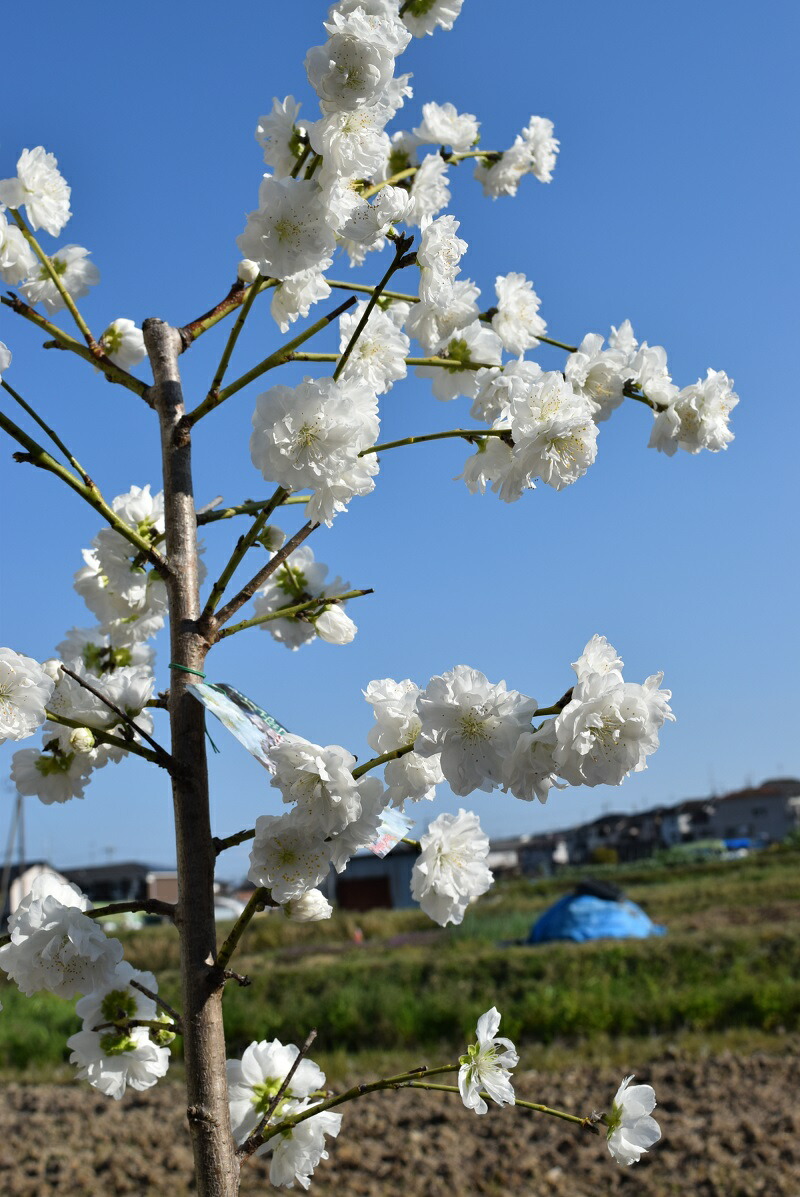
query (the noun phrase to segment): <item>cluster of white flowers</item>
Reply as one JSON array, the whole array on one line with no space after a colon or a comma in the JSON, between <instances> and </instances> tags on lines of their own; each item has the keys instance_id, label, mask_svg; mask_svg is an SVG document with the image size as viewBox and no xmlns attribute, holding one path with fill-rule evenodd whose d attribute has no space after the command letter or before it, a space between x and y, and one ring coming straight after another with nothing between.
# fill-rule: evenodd
<instances>
[{"instance_id":1,"label":"cluster of white flowers","mask_svg":"<svg viewBox=\"0 0 800 1197\"><path fill-rule=\"evenodd\" d=\"M328 566L315 561L313 550L304 545L294 551L255 594L254 605L256 616L271 614L313 599L323 600L348 591L351 585L337 577L325 583ZM294 650L318 637L332 644L341 645L352 642L357 630L356 625L344 609L347 603L336 603L325 607L321 600L319 614L302 614L275 618L260 625L262 629L269 632L275 640Z\"/></svg>"},{"instance_id":2,"label":"cluster of white flowers","mask_svg":"<svg viewBox=\"0 0 800 1197\"><path fill-rule=\"evenodd\" d=\"M82 1030L68 1038L67 1045L71 1050L70 1062L78 1065L77 1079L84 1079L101 1092L118 1100L124 1095L127 1087L140 1091L150 1088L168 1071L170 1055L167 1044L175 1038L167 1020L160 1016L155 1001L130 983L136 982L152 993L158 992L154 974L134 969L125 961L120 961L110 979L76 1003L76 1012L83 1021ZM131 1025L131 1021L148 1022L154 1025Z\"/></svg>"},{"instance_id":3,"label":"cluster of white flowers","mask_svg":"<svg viewBox=\"0 0 800 1197\"><path fill-rule=\"evenodd\" d=\"M538 116L531 116L529 123L515 139L513 146L496 158L479 159L475 171L475 178L480 181L485 195L495 199L499 196L515 196L521 180L529 172L541 182L551 182L559 149L559 141L553 137L553 123L549 119Z\"/></svg>"},{"instance_id":4,"label":"cluster of white flowers","mask_svg":"<svg viewBox=\"0 0 800 1197\"><path fill-rule=\"evenodd\" d=\"M8 708L0 706L0 736L18 739L23 736L2 731L5 726L21 729L30 712L29 734L44 722L42 748L23 748L12 757L11 776L20 794L37 796L45 805L82 797L93 770L121 761L128 753L122 744L105 744L100 733L113 735L117 741L136 742L140 738L108 704L120 709L143 733L151 734L154 725L147 707L154 693L153 650L144 643L162 628L166 612L166 589L163 579L121 534L107 526L96 535L91 548L83 551L85 566L75 575L75 587L99 622L95 628L72 628L58 647L59 658L46 661L41 666L8 650L0 650L0 695L5 687ZM135 486L112 501L113 512L148 543L157 547L164 535L163 495ZM60 668L62 663L106 698L104 702ZM65 723L45 719L45 707Z\"/></svg>"},{"instance_id":5,"label":"cluster of white flowers","mask_svg":"<svg viewBox=\"0 0 800 1197\"><path fill-rule=\"evenodd\" d=\"M301 1060L277 1104L275 1100L300 1052L296 1045L285 1045L276 1040L251 1043L239 1060L228 1060L227 1067L231 1125L235 1141L241 1145L256 1130L265 1115L270 1117L256 1155L271 1155L269 1177L271 1185L292 1187L296 1182L308 1190L311 1175L321 1160L329 1158L325 1146L325 1136L337 1137L341 1124L341 1114L325 1110L306 1117L295 1125L275 1135L269 1135L269 1124L280 1122L313 1109L312 1096L324 1088L326 1077L318 1066L308 1059Z\"/></svg>"},{"instance_id":6,"label":"cluster of white flowers","mask_svg":"<svg viewBox=\"0 0 800 1197\"><path fill-rule=\"evenodd\" d=\"M91 904L80 890L53 873L45 872L34 879L31 889L9 919L10 943L0 948L0 966L26 995L45 989L61 997L71 997L79 993L88 994L110 982L122 955L122 947L118 940L108 938L99 923L84 914Z\"/></svg>"},{"instance_id":7,"label":"cluster of white flowers","mask_svg":"<svg viewBox=\"0 0 800 1197\"><path fill-rule=\"evenodd\" d=\"M346 387L330 378L316 379L306 378L297 388L279 384L257 397L251 441L251 458L265 478L291 491L310 487L314 493L306 508L309 520L330 524L336 513L342 511L353 496L366 494L373 490L378 464L375 455L360 456L361 450L375 444L379 426L376 397L369 388L350 383Z\"/></svg>"},{"instance_id":8,"label":"cluster of white flowers","mask_svg":"<svg viewBox=\"0 0 800 1197\"><path fill-rule=\"evenodd\" d=\"M672 456L680 448L695 454L705 449L715 452L726 448L733 438L729 425L730 412L739 400L732 388L732 382L724 372L708 369L706 379L679 390L668 371L666 350L661 346L652 346L636 341L630 321L626 319L619 328L612 327L606 349L601 334L588 333L576 351L567 356L565 375L576 391L584 395L592 403L595 421L605 420L622 401L626 393L641 397L653 407L655 417L649 445Z\"/></svg>"}]
</instances>

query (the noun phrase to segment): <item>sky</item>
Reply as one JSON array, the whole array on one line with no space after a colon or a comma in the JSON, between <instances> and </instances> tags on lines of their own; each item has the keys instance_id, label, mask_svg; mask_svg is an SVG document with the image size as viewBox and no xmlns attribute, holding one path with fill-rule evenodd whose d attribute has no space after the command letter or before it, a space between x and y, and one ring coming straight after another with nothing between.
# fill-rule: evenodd
<instances>
[{"instance_id":1,"label":"sky","mask_svg":"<svg viewBox=\"0 0 800 1197\"><path fill-rule=\"evenodd\" d=\"M457 478L469 451L460 440L427 444L384 454L376 490L311 538L315 555L354 587L376 590L348 607L360 630L349 647L315 643L292 654L258 628L238 634L212 650L207 677L235 685L295 732L321 744L343 744L364 761L372 715L360 692L375 677L413 678L418 684L463 662L549 705L572 684L571 663L596 631L606 635L625 661L628 681L663 670L677 717L645 771L617 786L553 792L545 807L497 793L414 806L417 834L441 810L476 809L489 836L535 832L800 772L794 668L797 661L797 168L793 46L799 22L795 5L769 2L755 21L751 5L723 0L669 4L467 0L453 32L413 41L398 69L413 71L415 95L391 128L413 128L427 99L478 115L482 147L504 149L533 113L553 119L562 148L552 184L526 177L516 199L485 200L466 166L451 171L452 205L469 249L462 266L492 304L494 276L520 270L534 282L551 337L571 343L630 318L639 339L666 346L674 381L687 386L711 367L729 373L742 400L731 418L736 439L725 453L667 457L647 448L651 414L632 402L602 426L597 463L573 486L558 494L543 485L514 504L470 494ZM36 8L35 76L19 86L22 102L6 108L0 140L0 177L12 176L20 149L41 144L55 153L72 189L73 219L57 241L90 247L103 279L80 307L97 333L118 316L186 323L228 292L239 257L235 243L265 170L253 130L276 96L295 95L309 120L317 114L302 64L307 48L324 40L325 3L290 5L241 0L234 10L203 0L188 7L143 1L134 9L83 0L80 22L64 20L63 5L46 0ZM100 524L93 511L51 477L11 461L11 442L1 455L4 522L2 643L43 660L71 627L93 623L70 581ZM148 407L70 355L41 351L42 335L2 308L0 335L15 355L7 380L57 428L109 498L150 481L159 490L158 426ZM174 861L170 795L162 772L134 759L97 772L83 799L50 808L26 799L27 854L65 867L132 859L168 866ZM197 502L267 497L270 489L250 463L248 443L257 382L197 426L195 448ZM279 809L266 772L212 719L213 830L226 836ZM411 377L382 400L382 440L455 427L469 422L468 402L438 403L425 381ZM188 400L193 406L207 390L228 331L220 325L180 359ZM265 301L255 307L230 369L234 378L283 342ZM215 577L245 523L210 525L204 535L209 573ZM387 258L374 255L356 272L337 259L332 277L375 283ZM220 876L243 877L248 853L244 846L221 858ZM12 817L13 786L0 780L0 844ZM544 347L532 354L546 370L563 368L564 353ZM156 642L159 688L169 684L164 636ZM279 523L290 534L302 521L295 507ZM15 745L4 745L0 768L6 777ZM295 365L268 383L300 381ZM156 736L167 739L165 716L157 713ZM322 337L307 347L328 352L334 343Z\"/></svg>"}]
</instances>

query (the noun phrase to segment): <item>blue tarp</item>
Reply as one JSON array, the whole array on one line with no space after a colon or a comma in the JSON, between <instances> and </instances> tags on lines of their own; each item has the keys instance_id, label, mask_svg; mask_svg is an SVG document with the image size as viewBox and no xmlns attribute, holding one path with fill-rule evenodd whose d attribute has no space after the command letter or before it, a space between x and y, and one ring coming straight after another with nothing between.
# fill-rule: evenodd
<instances>
[{"instance_id":1,"label":"blue tarp","mask_svg":"<svg viewBox=\"0 0 800 1197\"><path fill-rule=\"evenodd\" d=\"M611 901L585 894L571 894L563 897L541 916L531 929L528 943L538 943L554 940L570 940L581 942L602 938L641 938L665 934L666 928L653 923L641 908L629 900Z\"/></svg>"}]
</instances>

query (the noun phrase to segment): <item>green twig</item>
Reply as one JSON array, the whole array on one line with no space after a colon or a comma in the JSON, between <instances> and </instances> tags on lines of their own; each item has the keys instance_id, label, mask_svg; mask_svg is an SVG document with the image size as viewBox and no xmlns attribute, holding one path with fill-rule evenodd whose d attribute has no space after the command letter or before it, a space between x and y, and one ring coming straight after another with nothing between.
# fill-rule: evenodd
<instances>
[{"instance_id":1,"label":"green twig","mask_svg":"<svg viewBox=\"0 0 800 1197\"><path fill-rule=\"evenodd\" d=\"M273 500L262 500L256 501L248 500L240 504L226 508L198 512L197 522L199 526L232 518L241 515L256 515L271 504ZM311 495L288 495L281 500L280 506L304 504L310 500Z\"/></svg>"},{"instance_id":2,"label":"green twig","mask_svg":"<svg viewBox=\"0 0 800 1197\"><path fill-rule=\"evenodd\" d=\"M256 913L264 909L270 891L262 886L254 890L243 911L237 919L228 935L221 946L215 961L216 967L221 970L226 969L239 943L244 932Z\"/></svg>"},{"instance_id":3,"label":"green twig","mask_svg":"<svg viewBox=\"0 0 800 1197\"><path fill-rule=\"evenodd\" d=\"M241 622L225 629L219 633L218 639L221 640L243 630L281 618L291 618L311 611L315 608L319 608L319 615L332 606L354 598L365 596L374 593L374 589L359 589L332 596L321 596L289 606Z\"/></svg>"},{"instance_id":4,"label":"green twig","mask_svg":"<svg viewBox=\"0 0 800 1197\"><path fill-rule=\"evenodd\" d=\"M255 837L255 828L250 828L223 838L214 837L213 842L214 850L218 855L229 848L234 847Z\"/></svg>"},{"instance_id":5,"label":"green twig","mask_svg":"<svg viewBox=\"0 0 800 1197\"><path fill-rule=\"evenodd\" d=\"M395 273L408 265L415 263L416 257L408 253L413 243L413 236L399 235L394 240L394 257L382 278L373 292L345 348L340 357L332 376L335 383L341 376L354 348L367 325L369 318L384 288Z\"/></svg>"},{"instance_id":6,"label":"green twig","mask_svg":"<svg viewBox=\"0 0 800 1197\"><path fill-rule=\"evenodd\" d=\"M373 769L379 767L388 762L401 757L412 751L414 747L413 743L397 749L389 751L369 760L352 771L353 778L357 779Z\"/></svg>"},{"instance_id":7,"label":"green twig","mask_svg":"<svg viewBox=\"0 0 800 1197\"><path fill-rule=\"evenodd\" d=\"M184 422L189 428L233 395L266 372L291 360L292 352L295 348L309 339L328 325L356 302L355 297L351 297L333 311L293 338L227 387L215 393L211 393L191 412L184 418Z\"/></svg>"},{"instance_id":8,"label":"green twig","mask_svg":"<svg viewBox=\"0 0 800 1197\"><path fill-rule=\"evenodd\" d=\"M361 451L358 456L363 456L391 449L425 442L451 438L462 438L471 443L476 443L487 437L497 437L509 442L511 434L509 429L456 429L435 433L409 437L394 441L375 445Z\"/></svg>"},{"instance_id":9,"label":"green twig","mask_svg":"<svg viewBox=\"0 0 800 1197\"><path fill-rule=\"evenodd\" d=\"M103 353L79 311L70 293L53 265L52 259L47 255L33 235L21 213L15 209L9 209L10 215L39 260L56 288L93 354Z\"/></svg>"},{"instance_id":10,"label":"green twig","mask_svg":"<svg viewBox=\"0 0 800 1197\"><path fill-rule=\"evenodd\" d=\"M212 588L201 615L201 622L208 621L213 614L231 578L248 551L253 545L274 511L288 494L282 487L278 487L271 498L261 508L247 533L240 537L229 559Z\"/></svg>"},{"instance_id":11,"label":"green twig","mask_svg":"<svg viewBox=\"0 0 800 1197\"><path fill-rule=\"evenodd\" d=\"M259 292L278 285L280 280L269 278L257 280L249 286L237 279L224 299L203 315L190 322L178 330L185 350L201 335L213 327L220 321L243 304L251 287L259 286Z\"/></svg>"},{"instance_id":12,"label":"green twig","mask_svg":"<svg viewBox=\"0 0 800 1197\"><path fill-rule=\"evenodd\" d=\"M112 734L91 726L84 721L80 721L68 718L47 710L46 714L49 721L66 727L83 729L87 728L98 742L138 756L162 767L167 768L157 754L130 740Z\"/></svg>"},{"instance_id":13,"label":"green twig","mask_svg":"<svg viewBox=\"0 0 800 1197\"><path fill-rule=\"evenodd\" d=\"M548 1106L515 1098L514 1107L546 1114L565 1121L578 1125L592 1133L598 1133L595 1126L595 1120L591 1117L580 1117ZM437 1084L430 1084L424 1081L413 1080L409 1082L407 1087L426 1090L459 1094L461 1090L456 1086ZM480 1097L491 1100L491 1095L481 1091Z\"/></svg>"},{"instance_id":14,"label":"green twig","mask_svg":"<svg viewBox=\"0 0 800 1197\"><path fill-rule=\"evenodd\" d=\"M17 453L13 455L16 461L28 463L56 475L85 500L116 531L130 543L164 575L170 571L166 559L154 550L151 544L117 515L104 499L96 486L83 482L57 461L40 445L4 414L0 412L0 427L28 451L23 454Z\"/></svg>"},{"instance_id":15,"label":"green twig","mask_svg":"<svg viewBox=\"0 0 800 1197\"><path fill-rule=\"evenodd\" d=\"M0 384L12 397L31 417L60 450L68 462L78 473L86 486L91 489L96 489L90 476L55 432L36 412L6 381L2 380Z\"/></svg>"},{"instance_id":16,"label":"green twig","mask_svg":"<svg viewBox=\"0 0 800 1197\"><path fill-rule=\"evenodd\" d=\"M208 620L208 629L214 639L219 638L219 631L230 619L256 592L276 570L280 568L291 554L320 525L309 521L282 546L262 568L228 603L217 612L216 616L210 616Z\"/></svg>"}]
</instances>

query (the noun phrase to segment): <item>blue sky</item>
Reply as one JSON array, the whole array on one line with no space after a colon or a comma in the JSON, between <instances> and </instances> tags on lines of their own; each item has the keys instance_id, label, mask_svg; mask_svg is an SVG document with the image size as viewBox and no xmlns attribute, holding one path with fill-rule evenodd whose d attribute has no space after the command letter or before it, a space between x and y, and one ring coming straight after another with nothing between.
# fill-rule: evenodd
<instances>
[{"instance_id":1,"label":"blue sky","mask_svg":"<svg viewBox=\"0 0 800 1197\"><path fill-rule=\"evenodd\" d=\"M736 440L725 454L665 457L647 449L650 413L633 403L602 426L598 459L586 477L560 495L543 486L514 505L468 494L457 476L467 453L459 441L384 454L377 489L311 540L317 556L354 585L377 591L350 607L360 633L349 648L316 644L291 654L260 630L242 633L213 650L208 677L234 683L297 732L321 743L342 743L364 759L371 713L359 692L374 677L426 679L463 661L547 703L571 684L570 665L593 632L605 633L621 653L631 681L663 668L678 718L646 772L613 789L565 790L541 808L496 793L419 808L420 827L437 811L473 805L491 835L539 830L800 771L796 730L796 338L797 164L792 150L794 6L771 2L755 21L752 6L723 0L665 5L467 1L453 32L413 42L399 69L414 71L415 96L393 127L414 127L424 100L449 101L482 120L482 146L504 149L533 112L553 119L563 149L550 186L527 178L516 200L484 200L467 167L452 171L453 211L470 246L463 268L492 302L495 274L521 270L535 283L551 335L571 343L629 317L640 339L666 346L674 379L683 386L713 367L732 375L742 401L732 415ZM12 174L20 148L40 144L56 153L73 190L73 218L59 241L89 246L103 279L81 308L97 332L118 315L184 323L222 297L235 274L237 235L255 201L263 164L252 131L274 95L295 94L309 120L316 114L302 64L307 48L324 40L324 3L219 6L140 3L135 12L87 0L76 23L52 0L40 7L33 53L40 68L3 120L0 177ZM71 626L92 623L70 582L98 525L95 515L51 478L10 462L11 444L3 448L4 589L2 642L42 660ZM9 381L59 429L109 497L158 478L157 428L147 407L66 354L43 353L40 336L3 309L0 336L15 353ZM170 798L162 775L142 762L99 771L84 800L49 808L27 800L28 853L65 865L129 857L167 864L173 859ZM198 502L266 497L267 487L249 461L248 441L257 383L198 426L195 453ZM212 761L215 831L224 835L277 808L264 771L216 724ZM383 440L468 423L466 402L439 404L423 381L411 379L384 398ZM203 338L180 362L191 402L204 395L226 336L223 328ZM230 375L241 373L282 340L263 303L253 314ZM205 530L210 573L223 563L235 529L229 521ZM245 872L245 849L223 858L223 876ZM352 280L374 282L384 267L375 256ZM537 358L546 369L561 368L564 354L543 349ZM1 795L0 837L12 811L11 787ZM159 685L166 685L166 644L158 641Z\"/></svg>"}]
</instances>

